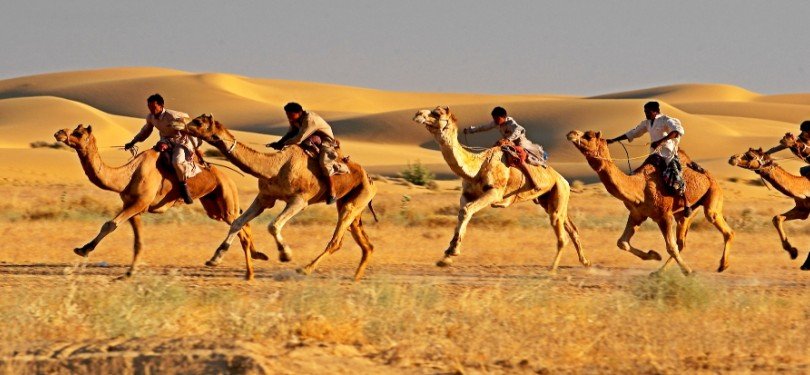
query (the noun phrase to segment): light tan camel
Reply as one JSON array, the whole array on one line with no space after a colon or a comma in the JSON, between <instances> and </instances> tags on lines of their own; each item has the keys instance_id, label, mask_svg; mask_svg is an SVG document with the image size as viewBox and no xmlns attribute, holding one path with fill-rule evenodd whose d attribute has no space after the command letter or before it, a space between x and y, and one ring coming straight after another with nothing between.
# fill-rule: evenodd
<instances>
[{"instance_id":1,"label":"light tan camel","mask_svg":"<svg viewBox=\"0 0 810 375\"><path fill-rule=\"evenodd\" d=\"M677 262L684 274L689 275L692 271L679 254L685 249L685 241L693 215L687 218L681 209L684 205L681 198L664 191L664 184L660 173L651 165L644 165L632 175L625 174L613 162L606 143L600 132L590 131L583 132L576 130L568 133L567 138L585 157L590 166L594 169L609 193L623 202L625 206L630 212L624 232L616 244L619 248L629 252L644 260L661 260L661 256L653 250L645 252L632 246L629 241L644 221L649 218L657 223L665 239L667 251L670 256L665 263L656 273L660 272L667 268L673 259ZM720 187L708 172L700 173L688 168L684 168L683 175L686 182L686 197L691 207L703 206L706 219L711 223L724 235L724 250L717 272L721 272L729 267L729 253L734 234L722 215L723 197ZM685 165L691 160L680 150L681 163Z\"/></svg>"},{"instance_id":2,"label":"light tan camel","mask_svg":"<svg viewBox=\"0 0 810 375\"><path fill-rule=\"evenodd\" d=\"M462 192L457 224L454 235L443 257L436 265L447 266L452 263L452 257L459 255L461 245L468 224L474 214L487 206L504 208L521 201L533 200L544 208L548 214L557 239L557 253L550 268L553 273L558 268L563 248L567 244L566 232L573 242L580 262L585 266L590 265L582 250L577 228L569 217L567 211L570 194L570 188L568 182L552 168L530 167L540 188L536 188L521 170L506 166L506 156L500 147L493 147L477 153L468 150L457 140L458 132L457 121L448 107L438 107L433 110L419 110L412 120L425 126L440 146L442 154L453 172L462 178Z\"/></svg>"},{"instance_id":3,"label":"light tan camel","mask_svg":"<svg viewBox=\"0 0 810 375\"><path fill-rule=\"evenodd\" d=\"M318 160L307 156L300 146L289 146L278 152L260 153L237 141L234 135L210 115L201 115L187 124L187 131L209 143L221 151L225 157L243 171L258 178L259 193L247 210L234 221L226 238L217 250L215 256L219 256L228 249L237 231L265 210L273 207L278 200L287 203L282 212L270 223L268 229L275 240L281 261L290 261L291 249L284 243L281 233L283 226L294 216L310 205L325 201L327 192ZM310 263L297 271L306 274L311 273L326 255L334 253L341 247L345 232L349 230L362 251L361 261L355 273L355 280L360 280L373 252L373 247L363 227L361 215L367 205L374 214L371 202L376 193L376 188L363 168L357 163L346 161L351 173L334 176L334 187L337 197L338 221L334 232L324 251Z\"/></svg>"},{"instance_id":4,"label":"light tan camel","mask_svg":"<svg viewBox=\"0 0 810 375\"><path fill-rule=\"evenodd\" d=\"M783 227L784 221L797 220L806 220L810 214L810 181L807 177L794 175L786 171L781 167L767 154L761 148L757 149L750 148L747 152L732 156L729 160L729 164L753 171L779 191L794 200L795 206L786 212L773 217L772 221L779 235L784 250L788 252L792 260L799 256L796 247L792 246ZM783 145L790 147L792 151L801 151L807 147L803 142L799 142L791 135L786 135L782 142ZM801 268L803 270L810 270L810 253Z\"/></svg>"},{"instance_id":5,"label":"light tan camel","mask_svg":"<svg viewBox=\"0 0 810 375\"><path fill-rule=\"evenodd\" d=\"M123 208L114 218L103 225L99 234L91 242L73 251L78 255L85 257L92 252L102 239L112 232L124 221L129 221L134 233L134 253L132 263L126 275L131 276L136 270L137 262L143 246L141 239L141 214L145 212L163 213L182 200L176 183L177 179L171 165L162 166L158 152L151 149L140 153L122 167L110 167L103 162L99 154L91 126L84 127L81 123L72 132L68 129L60 130L54 134L55 139L68 145L76 150L85 173L93 184L102 189L117 192L123 201ZM215 220L222 220L230 224L236 219L240 211L236 184L226 175L213 166L187 181L193 198L199 198L208 216ZM245 253L246 277L250 280L253 276L253 268L251 258L265 260L269 259L266 255L255 250L249 226L239 232L239 237Z\"/></svg>"}]
</instances>

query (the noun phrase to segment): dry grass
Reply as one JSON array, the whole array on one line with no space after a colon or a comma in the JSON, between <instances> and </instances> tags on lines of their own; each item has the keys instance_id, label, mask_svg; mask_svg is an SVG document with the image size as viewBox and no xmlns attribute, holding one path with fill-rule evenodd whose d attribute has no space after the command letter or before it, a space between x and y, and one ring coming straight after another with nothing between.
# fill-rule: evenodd
<instances>
[{"instance_id":1,"label":"dry grass","mask_svg":"<svg viewBox=\"0 0 810 375\"><path fill-rule=\"evenodd\" d=\"M708 285L699 280L670 274L658 279L638 278L631 289L577 297L559 292L552 281L536 281L517 286L496 284L488 287L463 286L454 288L428 283L402 283L380 280L350 286L329 279L284 283L273 293L240 293L222 288L192 288L173 276L142 276L137 282L84 284L80 269L66 276L63 284L37 291L14 289L7 292L0 310L0 338L7 348L26 346L32 342L120 338L209 336L269 343L312 341L354 345L392 365L431 363L482 369L522 367L534 370L563 369L660 372L680 369L705 370L744 369L789 369L806 362L804 346L808 337L810 309L802 300L759 293L749 293Z\"/></svg>"}]
</instances>

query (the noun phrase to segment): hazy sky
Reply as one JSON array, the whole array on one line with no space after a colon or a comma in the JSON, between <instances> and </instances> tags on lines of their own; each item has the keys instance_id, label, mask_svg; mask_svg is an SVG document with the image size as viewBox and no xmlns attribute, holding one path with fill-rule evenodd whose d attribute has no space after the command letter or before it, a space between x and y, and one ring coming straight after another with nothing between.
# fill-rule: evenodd
<instances>
[{"instance_id":1,"label":"hazy sky","mask_svg":"<svg viewBox=\"0 0 810 375\"><path fill-rule=\"evenodd\" d=\"M0 78L47 72L117 66L158 66L198 72L223 72L259 77L326 82L395 90L524 93L594 94L666 84L693 82L717 82L739 85L762 93L810 92L810 1L536 1L514 2L488 1L212 1L3 1L0 16Z\"/></svg>"}]
</instances>

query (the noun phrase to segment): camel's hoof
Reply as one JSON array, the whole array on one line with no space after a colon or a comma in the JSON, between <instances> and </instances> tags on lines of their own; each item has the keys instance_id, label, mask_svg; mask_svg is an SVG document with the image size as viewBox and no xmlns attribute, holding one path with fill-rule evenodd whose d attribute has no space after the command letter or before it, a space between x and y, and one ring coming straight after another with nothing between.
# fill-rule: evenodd
<instances>
[{"instance_id":1,"label":"camel's hoof","mask_svg":"<svg viewBox=\"0 0 810 375\"><path fill-rule=\"evenodd\" d=\"M791 247L791 248L787 250L789 252L790 256L791 259L794 260L798 258L798 251L795 247Z\"/></svg>"},{"instance_id":2,"label":"camel's hoof","mask_svg":"<svg viewBox=\"0 0 810 375\"><path fill-rule=\"evenodd\" d=\"M729 265L727 264L721 263L717 270L718 273L723 271L729 268ZM691 273L694 274L694 272Z\"/></svg>"},{"instance_id":3,"label":"camel's hoof","mask_svg":"<svg viewBox=\"0 0 810 375\"><path fill-rule=\"evenodd\" d=\"M296 273L300 274L301 275L306 275L304 276L310 275L311 271L306 268L306 267L296 268Z\"/></svg>"},{"instance_id":4,"label":"camel's hoof","mask_svg":"<svg viewBox=\"0 0 810 375\"><path fill-rule=\"evenodd\" d=\"M76 248L73 250L75 254L80 256L83 257L88 257L89 251L88 251L83 248Z\"/></svg>"},{"instance_id":5,"label":"camel's hoof","mask_svg":"<svg viewBox=\"0 0 810 375\"><path fill-rule=\"evenodd\" d=\"M220 263L220 261L218 260L213 260L213 259L205 262L205 265L209 267L214 267L219 265Z\"/></svg>"},{"instance_id":6,"label":"camel's hoof","mask_svg":"<svg viewBox=\"0 0 810 375\"><path fill-rule=\"evenodd\" d=\"M265 254L263 252L253 251L251 253L251 258L257 260L268 261L269 259L269 257Z\"/></svg>"},{"instance_id":7,"label":"camel's hoof","mask_svg":"<svg viewBox=\"0 0 810 375\"><path fill-rule=\"evenodd\" d=\"M447 267L451 266L453 261L448 257L449 258L445 258L437 262L436 265L439 267Z\"/></svg>"},{"instance_id":8,"label":"camel's hoof","mask_svg":"<svg viewBox=\"0 0 810 375\"><path fill-rule=\"evenodd\" d=\"M809 253L808 258L805 262L800 268L802 270L810 270L810 255Z\"/></svg>"},{"instance_id":9,"label":"camel's hoof","mask_svg":"<svg viewBox=\"0 0 810 375\"><path fill-rule=\"evenodd\" d=\"M292 259L291 255L287 252L285 251L279 253L279 261L282 262L290 262Z\"/></svg>"},{"instance_id":10,"label":"camel's hoof","mask_svg":"<svg viewBox=\"0 0 810 375\"><path fill-rule=\"evenodd\" d=\"M245 276L245 280L249 282L254 280L254 274L252 273L247 273Z\"/></svg>"},{"instance_id":11,"label":"camel's hoof","mask_svg":"<svg viewBox=\"0 0 810 375\"><path fill-rule=\"evenodd\" d=\"M592 262L586 259L587 260L585 260L581 262L584 267L588 267L592 266Z\"/></svg>"},{"instance_id":12,"label":"camel's hoof","mask_svg":"<svg viewBox=\"0 0 810 375\"><path fill-rule=\"evenodd\" d=\"M649 274L649 277L654 278L660 278L662 274L663 273L659 270L655 271L654 271Z\"/></svg>"},{"instance_id":13,"label":"camel's hoof","mask_svg":"<svg viewBox=\"0 0 810 375\"><path fill-rule=\"evenodd\" d=\"M661 261L662 259L661 255L657 252L653 250L649 250L647 253L647 260L650 260Z\"/></svg>"}]
</instances>

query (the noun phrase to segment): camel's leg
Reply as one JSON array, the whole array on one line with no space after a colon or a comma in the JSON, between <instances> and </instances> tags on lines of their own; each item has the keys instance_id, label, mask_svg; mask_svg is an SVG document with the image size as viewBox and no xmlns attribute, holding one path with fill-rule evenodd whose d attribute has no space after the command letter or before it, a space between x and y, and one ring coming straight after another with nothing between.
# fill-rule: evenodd
<instances>
[{"instance_id":1,"label":"camel's leg","mask_svg":"<svg viewBox=\"0 0 810 375\"><path fill-rule=\"evenodd\" d=\"M734 233L723 217L722 212L723 202L718 190L718 192L713 193L713 195L704 206L704 213L707 220L711 223L722 233L724 240L724 249L717 272L721 272L729 267L729 260L731 244L734 237Z\"/></svg>"},{"instance_id":2,"label":"camel's leg","mask_svg":"<svg viewBox=\"0 0 810 375\"><path fill-rule=\"evenodd\" d=\"M668 254L675 259L684 274L688 275L692 273L691 269L682 258L678 249L675 230L676 230L676 221L673 215L669 213L657 223L664 237ZM653 274L658 274L664 270L663 266Z\"/></svg>"},{"instance_id":3,"label":"camel's leg","mask_svg":"<svg viewBox=\"0 0 810 375\"><path fill-rule=\"evenodd\" d=\"M257 217L265 210L265 205L258 196L246 211L234 220L225 239L217 249L211 259L205 263L208 266L215 266L219 264L224 254L228 250L234 239L247 223ZM247 251L245 252L246 264L246 279L251 280L253 277L253 267L249 257Z\"/></svg>"},{"instance_id":4,"label":"camel's leg","mask_svg":"<svg viewBox=\"0 0 810 375\"><path fill-rule=\"evenodd\" d=\"M131 276L135 273L139 256L141 252L142 248L141 230L142 224L140 215L135 215L128 220L133 230L134 239L133 254L133 259L130 268L126 274L127 278Z\"/></svg>"},{"instance_id":5,"label":"camel's leg","mask_svg":"<svg viewBox=\"0 0 810 375\"><path fill-rule=\"evenodd\" d=\"M291 259L291 249L283 241L281 231L284 225L293 217L299 213L308 206L307 202L302 196L297 196L287 202L285 207L282 211L268 226L268 230L276 242L279 253L279 260L283 262L289 262Z\"/></svg>"},{"instance_id":6,"label":"camel's leg","mask_svg":"<svg viewBox=\"0 0 810 375\"><path fill-rule=\"evenodd\" d=\"M200 202L204 207L211 218L216 220L223 219L230 227L240 214L240 209L238 205L238 195L234 188L221 181L220 188L208 195L200 198ZM269 257L263 253L256 250L255 243L253 240L251 228L248 222L237 234L243 250L249 252L252 259L269 260Z\"/></svg>"},{"instance_id":7,"label":"camel's leg","mask_svg":"<svg viewBox=\"0 0 810 375\"><path fill-rule=\"evenodd\" d=\"M783 227L783 223L787 221L799 219L803 220L807 219L810 214L808 210L797 206L782 214L774 216L772 221L777 230L784 250L786 250L790 255L790 259L796 259L798 256L798 250L790 244L786 233Z\"/></svg>"},{"instance_id":8,"label":"camel's leg","mask_svg":"<svg viewBox=\"0 0 810 375\"><path fill-rule=\"evenodd\" d=\"M355 273L355 280L358 281L363 277L364 273L374 249L363 227L361 218L359 215L354 221L350 227L351 233L356 243L358 244L362 251L362 255L360 263Z\"/></svg>"},{"instance_id":9,"label":"camel's leg","mask_svg":"<svg viewBox=\"0 0 810 375\"><path fill-rule=\"evenodd\" d=\"M576 250L579 261L583 266L587 267L591 266L591 262L585 257L581 242L578 233L578 229L570 218L571 217L567 217L565 223L565 229L571 239L574 246Z\"/></svg>"},{"instance_id":10,"label":"camel's leg","mask_svg":"<svg viewBox=\"0 0 810 375\"><path fill-rule=\"evenodd\" d=\"M566 219L564 222L564 228L572 242L577 252L580 263L587 267L591 265L591 263L585 256L582 247L578 232L578 229L570 218L571 217L566 215ZM544 196L536 198L536 202L542 206L548 214L550 208L549 203L550 199ZM555 264L558 263L559 255L555 259ZM552 270L557 268L553 266Z\"/></svg>"},{"instance_id":11,"label":"camel's leg","mask_svg":"<svg viewBox=\"0 0 810 375\"><path fill-rule=\"evenodd\" d=\"M460 255L460 246L466 231L467 226L473 215L482 209L490 205L499 199L500 195L497 190L493 188L488 191L473 201L468 202L463 194L460 201L460 207L458 215L458 220L453 239L452 239L448 248L444 253L444 258L437 263L438 266L449 266L452 262L451 257Z\"/></svg>"},{"instance_id":12,"label":"camel's leg","mask_svg":"<svg viewBox=\"0 0 810 375\"><path fill-rule=\"evenodd\" d=\"M659 253L653 250L650 250L646 252L634 247L630 244L630 240L637 231L646 218L647 217L638 217L631 214L628 218L624 232L617 242L617 246L622 250L629 252L643 260L661 260L662 258Z\"/></svg>"},{"instance_id":13,"label":"camel's leg","mask_svg":"<svg viewBox=\"0 0 810 375\"><path fill-rule=\"evenodd\" d=\"M115 230L123 221L128 220L132 217L143 212L148 208L149 202L137 201L124 207L118 215L103 225L98 235L91 241L80 248L73 249L75 253L86 258L90 252L93 251L100 241Z\"/></svg>"},{"instance_id":14,"label":"camel's leg","mask_svg":"<svg viewBox=\"0 0 810 375\"><path fill-rule=\"evenodd\" d=\"M691 224L691 217L684 216L677 222L676 235L676 242L680 252L683 252L685 248L685 240L688 233L689 228ZM664 264L661 268L661 270L666 270L670 265L674 258L670 256L667 259Z\"/></svg>"},{"instance_id":15,"label":"camel's leg","mask_svg":"<svg viewBox=\"0 0 810 375\"><path fill-rule=\"evenodd\" d=\"M325 256L333 253L340 249L346 231L353 225L355 220L359 219L360 215L365 208L368 200L355 198L349 201L338 201L338 205L339 215L337 224L332 237L328 243L324 251L309 264L298 271L303 274L310 274ZM364 259L361 259L361 263L355 275L355 279L359 280L365 267ZM363 258L367 258L365 249L363 249L364 253ZM354 229L351 234L355 236Z\"/></svg>"}]
</instances>

